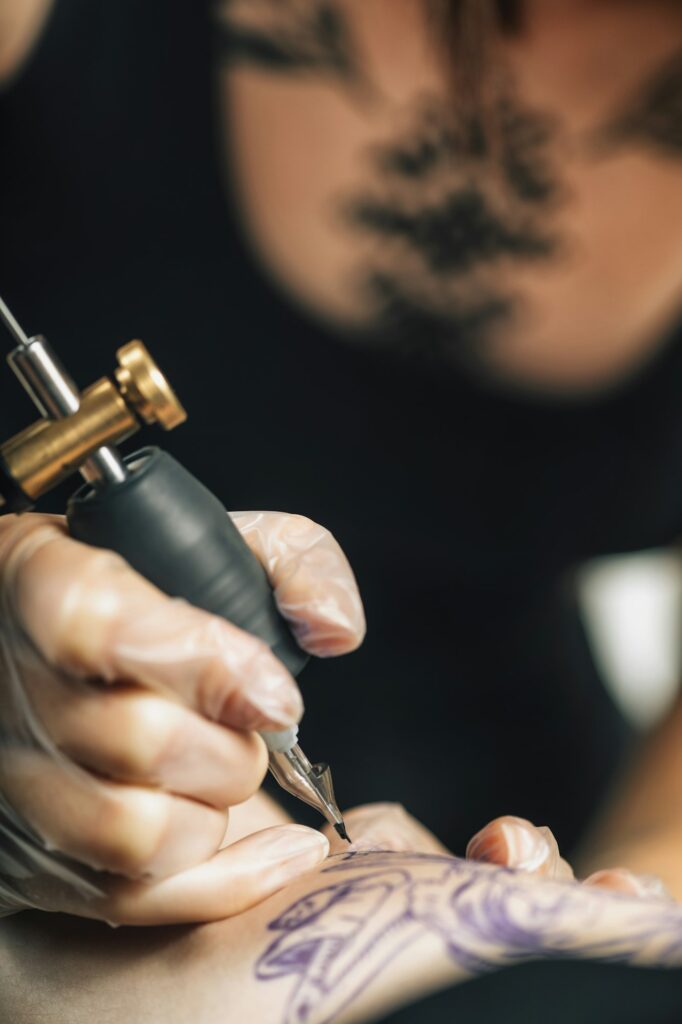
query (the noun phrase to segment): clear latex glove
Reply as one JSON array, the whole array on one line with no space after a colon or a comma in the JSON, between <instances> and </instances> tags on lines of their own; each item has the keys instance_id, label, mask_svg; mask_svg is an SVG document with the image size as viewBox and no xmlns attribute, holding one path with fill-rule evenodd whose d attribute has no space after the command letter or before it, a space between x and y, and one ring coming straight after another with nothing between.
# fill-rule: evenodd
<instances>
[{"instance_id":1,"label":"clear latex glove","mask_svg":"<svg viewBox=\"0 0 682 1024\"><path fill-rule=\"evenodd\" d=\"M550 880L573 880L575 876L571 865L561 857L557 842L551 830L545 826L536 826L526 819L510 816L503 816L489 823L470 840L466 852L467 859L509 867ZM622 866L595 872L583 880L583 884L646 897L670 898L661 880L654 876L635 874Z\"/></svg>"},{"instance_id":2,"label":"clear latex glove","mask_svg":"<svg viewBox=\"0 0 682 1024\"><path fill-rule=\"evenodd\" d=\"M286 728L300 719L303 708L299 690L285 668L262 642L222 620L162 594L117 556L79 544L68 537L61 517L29 515L0 518L0 914L31 907L96 916L115 923L161 923L213 919L240 912L323 859L329 846L320 833L291 824L265 829L222 848L230 808L255 793L267 768L266 749L254 730ZM328 533L301 517L267 513L247 516L248 540L270 575L286 614L295 622L301 645L315 653L340 653L357 647L365 631L362 610L348 562ZM325 568L332 579L327 592L323 578Z\"/></svg>"},{"instance_id":3,"label":"clear latex glove","mask_svg":"<svg viewBox=\"0 0 682 1024\"><path fill-rule=\"evenodd\" d=\"M269 512L231 512L233 520L247 543L269 574L280 611L287 620L300 646L317 657L326 657L346 653L359 645L365 634L364 612L355 580L349 565L339 546L328 531L305 517Z\"/></svg>"}]
</instances>

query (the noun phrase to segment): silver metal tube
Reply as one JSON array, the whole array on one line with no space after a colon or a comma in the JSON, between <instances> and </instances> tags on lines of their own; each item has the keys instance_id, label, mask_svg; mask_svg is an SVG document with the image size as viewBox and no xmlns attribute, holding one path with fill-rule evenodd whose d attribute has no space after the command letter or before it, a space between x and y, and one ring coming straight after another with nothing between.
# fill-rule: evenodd
<instances>
[{"instance_id":1,"label":"silver metal tube","mask_svg":"<svg viewBox=\"0 0 682 1024\"><path fill-rule=\"evenodd\" d=\"M125 464L114 447L108 446L101 446L80 468L81 474L86 481L95 484L101 483L112 484L121 484L127 479L129 474Z\"/></svg>"},{"instance_id":2,"label":"silver metal tube","mask_svg":"<svg viewBox=\"0 0 682 1024\"><path fill-rule=\"evenodd\" d=\"M45 418L60 419L79 411L80 397L77 387L44 337L38 336L27 339L1 299L2 307L0 311L5 320L5 311L16 325L18 331L26 340L8 356L8 362L34 403ZM110 446L102 446L79 469L86 481L96 484L120 484L128 478L128 472L116 449Z\"/></svg>"},{"instance_id":3,"label":"silver metal tube","mask_svg":"<svg viewBox=\"0 0 682 1024\"><path fill-rule=\"evenodd\" d=\"M20 346L28 344L29 340L25 333L2 298L0 296L0 317L9 331Z\"/></svg>"},{"instance_id":4,"label":"silver metal tube","mask_svg":"<svg viewBox=\"0 0 682 1024\"><path fill-rule=\"evenodd\" d=\"M326 820L336 828L343 827L343 819L335 800L330 770L328 765L312 765L299 745L295 744L290 750L269 751L269 768L275 779L285 790L308 804L320 812Z\"/></svg>"},{"instance_id":5,"label":"silver metal tube","mask_svg":"<svg viewBox=\"0 0 682 1024\"><path fill-rule=\"evenodd\" d=\"M35 335L8 355L8 363L43 416L47 418L59 419L77 412L80 404L79 392L74 382L44 337Z\"/></svg>"}]
</instances>

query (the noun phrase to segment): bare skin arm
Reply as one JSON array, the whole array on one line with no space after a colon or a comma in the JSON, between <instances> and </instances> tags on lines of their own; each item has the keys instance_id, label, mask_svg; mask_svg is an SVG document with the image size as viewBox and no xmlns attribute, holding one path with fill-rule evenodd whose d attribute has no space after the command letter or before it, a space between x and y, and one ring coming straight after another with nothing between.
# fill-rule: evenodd
<instances>
[{"instance_id":1,"label":"bare skin arm","mask_svg":"<svg viewBox=\"0 0 682 1024\"><path fill-rule=\"evenodd\" d=\"M214 1024L235 1020L265 1024L316 1024L366 1021L437 989L507 964L542 958L614 958L631 964L682 965L682 909L668 901L638 898L568 882L542 881L525 874L462 860L437 852L438 844L415 824L398 831L393 850L374 850L360 842L353 852L335 854L319 869L238 918L194 928L112 930L94 922L30 913L6 920L0 928L0 1015L18 1024L38 1019L47 1024L104 1018L113 1024L136 1018L155 1024L169 1021ZM418 850L403 849L408 842Z\"/></svg>"},{"instance_id":2,"label":"bare skin arm","mask_svg":"<svg viewBox=\"0 0 682 1024\"><path fill-rule=\"evenodd\" d=\"M678 699L673 711L645 742L629 773L623 780L609 810L586 843L578 865L587 872L609 863L627 864L628 868L639 873L654 873L659 875L674 896L682 901L682 867L680 855L682 851L682 697Z\"/></svg>"},{"instance_id":3,"label":"bare skin arm","mask_svg":"<svg viewBox=\"0 0 682 1024\"><path fill-rule=\"evenodd\" d=\"M0 86L18 70L33 46L53 5L54 0L0 0Z\"/></svg>"}]
</instances>

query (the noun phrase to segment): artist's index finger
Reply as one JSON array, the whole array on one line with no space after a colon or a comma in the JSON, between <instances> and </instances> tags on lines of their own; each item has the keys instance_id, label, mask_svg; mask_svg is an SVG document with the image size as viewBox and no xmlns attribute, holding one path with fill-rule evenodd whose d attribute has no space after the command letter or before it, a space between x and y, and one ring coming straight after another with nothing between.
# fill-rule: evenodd
<instances>
[{"instance_id":1,"label":"artist's index finger","mask_svg":"<svg viewBox=\"0 0 682 1024\"><path fill-rule=\"evenodd\" d=\"M364 612L356 581L345 554L331 533L322 526L303 516L273 512L241 512L231 514L244 539L268 573L279 609L289 623L300 645L311 654L323 657L347 653L357 648L364 638L366 626Z\"/></svg>"}]
</instances>

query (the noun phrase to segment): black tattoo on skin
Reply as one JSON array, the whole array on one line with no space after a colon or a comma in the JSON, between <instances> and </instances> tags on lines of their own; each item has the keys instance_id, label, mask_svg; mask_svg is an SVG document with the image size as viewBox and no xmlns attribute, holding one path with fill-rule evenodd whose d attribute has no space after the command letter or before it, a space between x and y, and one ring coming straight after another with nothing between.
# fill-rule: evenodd
<instances>
[{"instance_id":1,"label":"black tattoo on skin","mask_svg":"<svg viewBox=\"0 0 682 1024\"><path fill-rule=\"evenodd\" d=\"M292 904L267 926L273 937L255 966L257 980L289 979L293 982L281 1024L330 1024L402 954L426 935L436 936L457 974L476 974L534 958L592 958L613 962L678 966L682 963L682 909L676 903L624 896L570 882L554 883L445 856L375 852L346 854L321 873L320 887Z\"/></svg>"},{"instance_id":2,"label":"black tattoo on skin","mask_svg":"<svg viewBox=\"0 0 682 1024\"><path fill-rule=\"evenodd\" d=\"M368 254L357 272L358 286L370 327L361 334L366 344L441 363L449 357L485 365L484 344L511 325L523 309L523 297L514 286L513 269L546 264L567 251L566 240L558 236L554 211L565 196L557 168L563 157L558 121L541 110L527 109L505 72L497 68L494 87L483 91L475 109L454 97L426 98L413 106L402 131L371 149L359 186L340 203L345 230L351 230ZM249 64L271 73L313 76L335 82L350 97L379 98L367 77L347 19L337 0L222 0L219 36L225 60L235 65ZM682 157L682 50L672 55L599 137L599 147L644 145L670 157Z\"/></svg>"},{"instance_id":3,"label":"black tattoo on skin","mask_svg":"<svg viewBox=\"0 0 682 1024\"><path fill-rule=\"evenodd\" d=\"M372 180L343 205L347 224L373 241L376 253L365 273L366 291L377 317L376 339L410 350L469 350L487 337L491 329L514 314L517 299L499 283L499 275L490 272L524 263L541 263L555 257L560 245L551 225L551 213L562 193L550 154L557 131L553 120L541 113L524 109L508 85L498 96L494 109L472 114L444 100L426 99L419 104L404 135L374 148L370 156Z\"/></svg>"},{"instance_id":4,"label":"black tattoo on skin","mask_svg":"<svg viewBox=\"0 0 682 1024\"><path fill-rule=\"evenodd\" d=\"M315 74L330 77L353 86L364 80L356 59L348 25L333 0L224 0L219 10L221 16L217 23L218 38L222 56L227 63L234 65L252 65L268 71L292 74Z\"/></svg>"},{"instance_id":5,"label":"black tattoo on skin","mask_svg":"<svg viewBox=\"0 0 682 1024\"><path fill-rule=\"evenodd\" d=\"M653 148L664 156L682 159L682 49L670 57L642 87L640 96L625 105L625 109L601 135L601 141L611 145L635 144Z\"/></svg>"}]
</instances>

